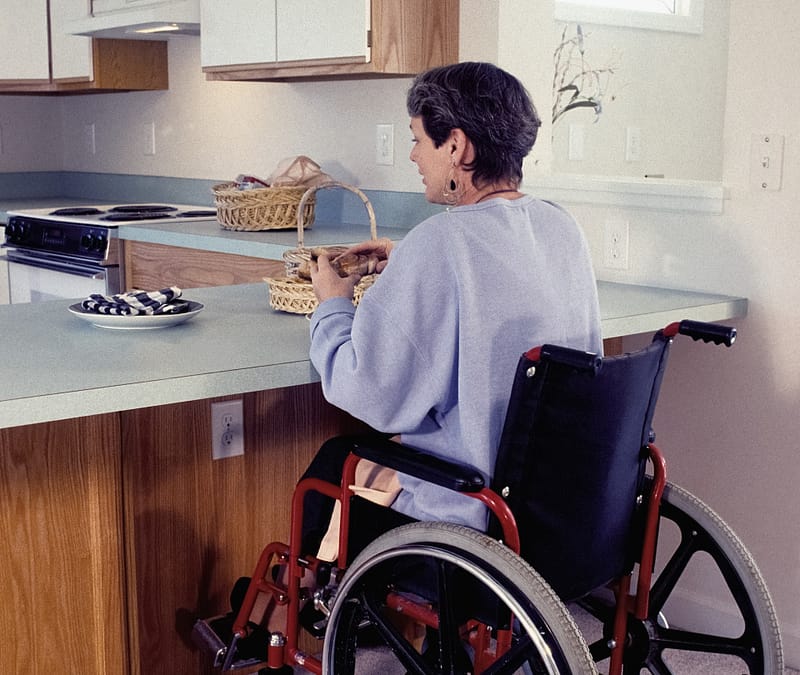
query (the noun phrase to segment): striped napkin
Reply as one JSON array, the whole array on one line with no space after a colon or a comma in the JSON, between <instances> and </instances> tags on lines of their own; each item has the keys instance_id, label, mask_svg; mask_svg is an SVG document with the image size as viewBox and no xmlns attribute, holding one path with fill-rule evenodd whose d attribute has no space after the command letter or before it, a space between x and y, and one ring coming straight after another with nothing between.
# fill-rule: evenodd
<instances>
[{"instance_id":1,"label":"striped napkin","mask_svg":"<svg viewBox=\"0 0 800 675\"><path fill-rule=\"evenodd\" d=\"M188 310L189 305L186 301L177 299L182 295L182 290L177 287L170 287L155 291L134 290L129 292L108 296L100 294L93 294L81 302L82 309L100 314L119 315L153 315L182 313Z\"/></svg>"}]
</instances>

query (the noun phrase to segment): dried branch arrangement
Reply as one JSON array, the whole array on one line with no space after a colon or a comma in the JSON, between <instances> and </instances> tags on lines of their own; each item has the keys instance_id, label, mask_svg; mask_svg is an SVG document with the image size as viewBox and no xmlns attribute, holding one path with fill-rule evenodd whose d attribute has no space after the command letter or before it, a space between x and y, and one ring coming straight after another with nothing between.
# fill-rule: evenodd
<instances>
[{"instance_id":1,"label":"dried branch arrangement","mask_svg":"<svg viewBox=\"0 0 800 675\"><path fill-rule=\"evenodd\" d=\"M562 31L561 40L554 53L554 65L552 122L554 126L571 109L590 108L594 110L596 123L603 111L603 99L607 93L610 80L615 71L613 65L597 68L591 66L586 57L585 39L589 35L584 33L581 24L574 24L574 35L569 35L571 25L566 25Z\"/></svg>"}]
</instances>

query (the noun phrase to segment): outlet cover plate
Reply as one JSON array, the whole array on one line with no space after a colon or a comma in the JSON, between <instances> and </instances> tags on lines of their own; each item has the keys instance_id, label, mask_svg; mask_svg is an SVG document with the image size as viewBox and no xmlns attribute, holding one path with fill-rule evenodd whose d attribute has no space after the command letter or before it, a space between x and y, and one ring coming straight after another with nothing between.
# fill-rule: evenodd
<instances>
[{"instance_id":1,"label":"outlet cover plate","mask_svg":"<svg viewBox=\"0 0 800 675\"><path fill-rule=\"evenodd\" d=\"M243 404L242 399L236 399L211 403L212 449L212 459L219 459L237 456L244 454L244 437Z\"/></svg>"}]
</instances>

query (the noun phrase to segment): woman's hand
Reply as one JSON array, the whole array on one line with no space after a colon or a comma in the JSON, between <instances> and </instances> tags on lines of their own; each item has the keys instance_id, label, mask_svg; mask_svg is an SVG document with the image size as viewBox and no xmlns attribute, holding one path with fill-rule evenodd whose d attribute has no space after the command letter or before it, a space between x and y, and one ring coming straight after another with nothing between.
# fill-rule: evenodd
<instances>
[{"instance_id":1,"label":"woman's hand","mask_svg":"<svg viewBox=\"0 0 800 675\"><path fill-rule=\"evenodd\" d=\"M374 240L368 240L352 246L338 257L339 259L352 254L363 256L369 256L373 255L379 259L375 268L375 273L380 273L386 266L394 244L389 238L381 238Z\"/></svg>"},{"instance_id":2,"label":"woman's hand","mask_svg":"<svg viewBox=\"0 0 800 675\"><path fill-rule=\"evenodd\" d=\"M328 299L335 297L345 297L352 300L354 296L354 289L361 277L355 274L342 278L332 266L328 257L323 255L318 258L316 262L312 261L310 265L311 276L314 293L317 299L321 303Z\"/></svg>"}]
</instances>

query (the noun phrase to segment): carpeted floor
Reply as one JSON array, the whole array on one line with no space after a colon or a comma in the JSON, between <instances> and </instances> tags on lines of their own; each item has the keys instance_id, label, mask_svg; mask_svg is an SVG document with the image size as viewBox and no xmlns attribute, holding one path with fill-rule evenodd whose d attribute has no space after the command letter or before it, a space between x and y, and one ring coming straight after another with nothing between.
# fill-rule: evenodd
<instances>
[{"instance_id":1,"label":"carpeted floor","mask_svg":"<svg viewBox=\"0 0 800 675\"><path fill-rule=\"evenodd\" d=\"M707 655L695 653L690 654L674 651L663 656L673 675L742 675L747 672L738 658L721 655ZM397 663L382 650L374 650L365 664L359 663L356 675L394 675ZM576 605L570 605L569 607L583 635L589 643L602 637L602 628L596 620ZM800 675L800 670L787 668L784 675ZM607 672L607 661L598 664L599 673ZM308 675L308 671L300 668L295 668L296 675ZM403 675L406 669L400 668L396 675Z\"/></svg>"},{"instance_id":2,"label":"carpeted floor","mask_svg":"<svg viewBox=\"0 0 800 675\"><path fill-rule=\"evenodd\" d=\"M664 658L671 672L677 675L741 675L747 672L743 667L743 662L735 657L713 654L707 655L694 652L690 653L673 650L664 654ZM602 637L602 627L596 620L578 606L571 603L569 608L588 644ZM786 668L783 675L797 675L800 671ZM599 673L607 672L602 668L607 667L607 662L598 664Z\"/></svg>"}]
</instances>

